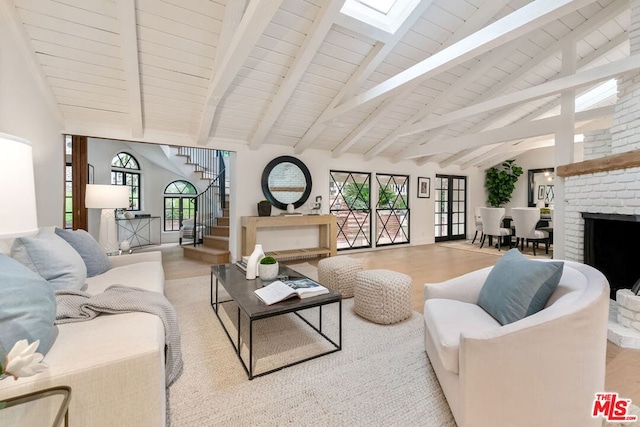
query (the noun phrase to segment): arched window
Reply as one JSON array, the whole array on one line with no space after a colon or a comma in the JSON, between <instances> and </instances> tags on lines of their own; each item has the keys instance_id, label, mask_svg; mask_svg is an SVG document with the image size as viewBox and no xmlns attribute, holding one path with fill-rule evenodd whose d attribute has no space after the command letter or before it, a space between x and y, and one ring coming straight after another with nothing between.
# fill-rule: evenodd
<instances>
[{"instance_id":1,"label":"arched window","mask_svg":"<svg viewBox=\"0 0 640 427\"><path fill-rule=\"evenodd\" d=\"M139 163L131 154L124 152L119 152L113 157L111 164L111 185L125 185L129 186L130 190L129 196L130 202L128 210L132 210L136 211L141 209L140 199L141 200L140 184L141 178Z\"/></svg>"},{"instance_id":2,"label":"arched window","mask_svg":"<svg viewBox=\"0 0 640 427\"><path fill-rule=\"evenodd\" d=\"M182 221L193 217L195 210L195 196L198 194L196 188L189 182L182 180L176 180L167 185L164 191L164 208L165 212L164 231L178 231L182 225Z\"/></svg>"}]
</instances>

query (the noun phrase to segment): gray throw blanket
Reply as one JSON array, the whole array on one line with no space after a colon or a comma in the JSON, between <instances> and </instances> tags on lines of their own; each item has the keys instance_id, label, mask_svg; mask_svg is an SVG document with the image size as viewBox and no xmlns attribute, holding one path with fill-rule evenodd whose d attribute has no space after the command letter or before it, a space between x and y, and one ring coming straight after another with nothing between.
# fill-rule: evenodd
<instances>
[{"instance_id":1,"label":"gray throw blanket","mask_svg":"<svg viewBox=\"0 0 640 427\"><path fill-rule=\"evenodd\" d=\"M85 321L90 320L102 313L113 314L135 312L144 312L156 315L162 320L165 330L165 356L166 362L165 371L167 388L177 380L182 372L183 366L180 339L180 333L176 313L174 308L164 295L142 289L119 285L111 285L102 294L94 295L81 291L63 290L55 292L57 304L56 324Z\"/></svg>"}]
</instances>

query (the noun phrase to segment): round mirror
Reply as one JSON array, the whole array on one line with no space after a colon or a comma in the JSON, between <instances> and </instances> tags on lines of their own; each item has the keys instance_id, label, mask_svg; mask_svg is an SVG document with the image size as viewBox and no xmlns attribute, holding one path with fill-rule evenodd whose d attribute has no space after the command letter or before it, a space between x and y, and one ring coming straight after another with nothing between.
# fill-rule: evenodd
<instances>
[{"instance_id":1,"label":"round mirror","mask_svg":"<svg viewBox=\"0 0 640 427\"><path fill-rule=\"evenodd\" d=\"M288 204L292 204L297 208L303 205L307 200L311 191L312 182L310 172L304 163L294 157L288 156L280 156L271 161L265 168L262 175L261 183L264 196L274 207L285 210Z\"/></svg>"}]
</instances>

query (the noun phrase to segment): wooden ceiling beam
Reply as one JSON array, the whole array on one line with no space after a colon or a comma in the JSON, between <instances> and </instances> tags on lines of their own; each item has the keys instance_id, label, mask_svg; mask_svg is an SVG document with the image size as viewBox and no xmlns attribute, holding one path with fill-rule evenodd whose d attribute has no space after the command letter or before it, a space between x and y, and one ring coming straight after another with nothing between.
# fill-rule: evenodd
<instances>
[{"instance_id":1,"label":"wooden ceiling beam","mask_svg":"<svg viewBox=\"0 0 640 427\"><path fill-rule=\"evenodd\" d=\"M544 135L553 134L561 121L559 115L551 118L542 119L534 121L516 124L475 134L466 135L454 138L432 141L426 144L418 146L414 146L410 155L404 154L404 159L414 158L426 155L431 155L444 152L454 154L461 150L517 139L529 138Z\"/></svg>"},{"instance_id":2,"label":"wooden ceiling beam","mask_svg":"<svg viewBox=\"0 0 640 427\"><path fill-rule=\"evenodd\" d=\"M129 104L129 112L132 138L141 138L144 133L142 110L140 78L136 12L135 2L128 0L116 0L116 7L120 32L122 53L122 57L124 68L125 81Z\"/></svg>"},{"instance_id":3,"label":"wooden ceiling beam","mask_svg":"<svg viewBox=\"0 0 640 427\"><path fill-rule=\"evenodd\" d=\"M593 2L593 0L539 0L528 4L480 30L468 37L437 53L355 97L339 105L325 119L330 120L343 115L355 109L398 92L404 86L414 81L423 81L463 63L468 60L498 47L518 37L541 27Z\"/></svg>"},{"instance_id":4,"label":"wooden ceiling beam","mask_svg":"<svg viewBox=\"0 0 640 427\"><path fill-rule=\"evenodd\" d=\"M588 20L581 24L568 34L531 59L516 71L503 79L489 90L478 97L474 103L483 102L501 93L529 72L552 56L558 53L567 42L572 43L585 37L597 29L602 25L623 13L628 9L628 1L622 1L613 3L600 11ZM577 68L581 69L605 55L611 50L616 48L628 39L628 33L623 33L578 61ZM475 134L485 129L493 123L516 109L518 105L489 116L472 127L464 134ZM554 100L541 109L522 119L526 121L539 117L559 104L559 100ZM398 138L401 133L420 119L424 118L428 115L423 115L410 124L405 124L394 132L394 141ZM443 130L443 126L429 134L429 139L435 139Z\"/></svg>"},{"instance_id":5,"label":"wooden ceiling beam","mask_svg":"<svg viewBox=\"0 0 640 427\"><path fill-rule=\"evenodd\" d=\"M475 81L478 77L498 60L505 57L507 50L504 46L492 52L476 66L471 70L463 75L450 89L442 92L434 99L402 124L399 129L425 117L449 99L465 88L468 83ZM465 38L478 31L494 18L495 14L509 1L488 1L446 41L443 45L443 49ZM368 120L369 126L361 130L359 137L375 126L375 119L385 113L395 105L408 97L422 82L420 81L409 85L397 96L387 98L383 104L376 109L374 120ZM397 137L395 131L380 141L365 154L365 159L369 160L377 156L396 141ZM343 152L356 141L352 141L341 151ZM394 99L394 102L386 102L390 99Z\"/></svg>"},{"instance_id":6,"label":"wooden ceiling beam","mask_svg":"<svg viewBox=\"0 0 640 427\"><path fill-rule=\"evenodd\" d=\"M217 108L220 102L267 26L281 5L282 0L253 0L249 4L222 59L216 68L208 89L198 133L197 139L198 145L206 145Z\"/></svg>"},{"instance_id":7,"label":"wooden ceiling beam","mask_svg":"<svg viewBox=\"0 0 640 427\"><path fill-rule=\"evenodd\" d=\"M552 146L555 144L555 136L551 138L544 136L523 140L510 141L499 146L482 155L468 161L460 166L464 169L474 166L481 168L487 168L503 161L530 150ZM591 121L576 123L575 132L576 136L588 130L605 129L610 127L610 122L589 120ZM579 112L576 117L582 120L595 113L580 116Z\"/></svg>"},{"instance_id":8,"label":"wooden ceiling beam","mask_svg":"<svg viewBox=\"0 0 640 427\"><path fill-rule=\"evenodd\" d=\"M294 152L299 155L312 144L314 140L318 137L329 123L327 118L338 104L348 97L352 96L372 74L412 27L420 17L431 4L434 0L424 0L417 6L393 35L388 38L386 42L380 42L376 43L365 59L350 78L343 86L340 91L323 111L320 115L295 146Z\"/></svg>"},{"instance_id":9,"label":"wooden ceiling beam","mask_svg":"<svg viewBox=\"0 0 640 427\"><path fill-rule=\"evenodd\" d=\"M426 117L454 96L466 88L468 84L474 82L486 72L489 68L494 66L497 60L504 58L511 49L511 45L505 45L491 52L469 71L463 75L448 89L441 92L422 109L418 111L392 132L380 141L365 154L365 159L369 160L376 157L393 144L396 140L402 136L405 129L418 121Z\"/></svg>"},{"instance_id":10,"label":"wooden ceiling beam","mask_svg":"<svg viewBox=\"0 0 640 427\"><path fill-rule=\"evenodd\" d=\"M593 68L536 86L481 102L441 116L437 119L426 122L418 123L406 129L404 134L408 135L448 125L457 121L466 119L475 115L516 105L542 98L563 92L603 81L640 68L640 56L632 56L608 64Z\"/></svg>"},{"instance_id":11,"label":"wooden ceiling beam","mask_svg":"<svg viewBox=\"0 0 640 427\"><path fill-rule=\"evenodd\" d=\"M345 1L346 0L333 0L335 1L325 2L319 12L302 44L298 50L298 54L293 61L275 96L272 100L269 108L264 117L260 120L260 124L254 133L249 144L250 149L257 150L263 143L291 96L317 52L331 28Z\"/></svg>"},{"instance_id":12,"label":"wooden ceiling beam","mask_svg":"<svg viewBox=\"0 0 640 427\"><path fill-rule=\"evenodd\" d=\"M621 44L628 41L628 33L623 33L590 54L582 58L578 63L578 69L583 68L605 55L611 50L617 47ZM505 115L517 108L517 106L515 106L488 117L468 130L464 135L470 134L474 134L481 132L494 122ZM558 97L544 106L532 112L513 124L533 120L540 118L554 108L560 106L560 101ZM512 144L516 144L520 141L512 141L504 144L505 148ZM586 92L591 89L584 89L578 96ZM595 124L596 128L600 128L601 124ZM594 112L599 109L586 110Z\"/></svg>"},{"instance_id":13,"label":"wooden ceiling beam","mask_svg":"<svg viewBox=\"0 0 640 427\"><path fill-rule=\"evenodd\" d=\"M455 163L465 157L472 154L472 153L478 149L478 147L473 147L475 148L471 148L463 150L439 162L439 167L443 168L447 167Z\"/></svg>"},{"instance_id":14,"label":"wooden ceiling beam","mask_svg":"<svg viewBox=\"0 0 640 427\"><path fill-rule=\"evenodd\" d=\"M432 141L426 144L414 147L412 155L403 158L414 158L426 155L431 155L446 152L450 152L454 155L457 151L480 147L486 145L547 135L554 134L558 128L563 122L563 116L559 115L548 118L525 122L519 122L512 125L475 134L470 134L454 138L442 140ZM614 106L607 106L584 111L575 114L575 118L576 122L582 122L605 116L609 116L613 114Z\"/></svg>"}]
</instances>

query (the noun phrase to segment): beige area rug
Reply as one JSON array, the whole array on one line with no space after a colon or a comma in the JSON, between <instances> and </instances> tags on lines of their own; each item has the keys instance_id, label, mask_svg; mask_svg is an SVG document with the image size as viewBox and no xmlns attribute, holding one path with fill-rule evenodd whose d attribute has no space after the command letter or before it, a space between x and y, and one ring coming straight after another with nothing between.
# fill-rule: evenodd
<instances>
[{"instance_id":1,"label":"beige area rug","mask_svg":"<svg viewBox=\"0 0 640 427\"><path fill-rule=\"evenodd\" d=\"M492 255L497 256L502 256L509 248L504 246L500 252L496 247L488 247L488 240L482 248L480 248L479 239L476 239L476 243L472 244L472 240L458 240L435 243L439 246L454 249L464 250L467 251ZM536 256L533 256L532 247L527 248L525 245L523 254L533 259L552 259L553 255L553 247L550 247L549 254L545 254L544 245L541 245L539 249L536 250Z\"/></svg>"},{"instance_id":2,"label":"beige area rug","mask_svg":"<svg viewBox=\"0 0 640 427\"><path fill-rule=\"evenodd\" d=\"M397 425L410 426L455 426L454 420L424 351L422 318L417 312L408 320L392 326L375 325L360 318L352 312L353 299L343 301L343 347L340 351L249 381L209 303L209 276L166 281L165 293L176 308L181 325L184 374L170 389L171 426L276 426L283 425L308 426L346 425L377 426ZM262 359L256 366L259 371L296 354L316 349L315 344L322 338L291 314L255 323L254 339L260 335L267 342L258 351ZM323 331L337 331L337 304L323 308ZM315 277L315 267L305 263L293 267L304 274Z\"/></svg>"}]
</instances>

